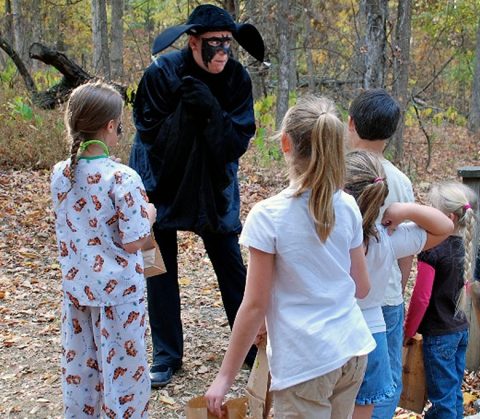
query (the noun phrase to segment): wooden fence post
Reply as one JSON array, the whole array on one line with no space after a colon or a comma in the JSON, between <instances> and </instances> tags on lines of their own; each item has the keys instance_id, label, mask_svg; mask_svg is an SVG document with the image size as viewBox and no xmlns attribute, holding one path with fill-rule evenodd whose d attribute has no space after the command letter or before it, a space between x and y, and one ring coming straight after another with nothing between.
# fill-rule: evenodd
<instances>
[{"instance_id":1,"label":"wooden fence post","mask_svg":"<svg viewBox=\"0 0 480 419\"><path fill-rule=\"evenodd\" d=\"M469 341L466 358L466 366L469 371L477 371L480 367L480 327L469 295L467 299L466 315L470 323L469 336ZM470 166L468 167L463 167L458 169L458 175L462 177L463 183L472 188L476 193L479 198L480 196L480 166ZM474 244L474 253L480 259L479 248L480 230L478 220L477 222ZM480 211L477 210L477 217L480 217ZM480 261L477 259L477 268L479 265Z\"/></svg>"}]
</instances>

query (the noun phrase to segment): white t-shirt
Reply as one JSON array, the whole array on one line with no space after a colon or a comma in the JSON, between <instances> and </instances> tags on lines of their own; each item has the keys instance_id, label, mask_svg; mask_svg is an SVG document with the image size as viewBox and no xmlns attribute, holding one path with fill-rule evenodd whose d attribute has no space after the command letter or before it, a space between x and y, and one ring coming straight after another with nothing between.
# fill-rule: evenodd
<instances>
[{"instance_id":1,"label":"white t-shirt","mask_svg":"<svg viewBox=\"0 0 480 419\"><path fill-rule=\"evenodd\" d=\"M90 306L105 306L122 304L139 300L144 294L143 258L140 252L130 254L123 249L122 244L131 243L150 234L150 225L146 210L147 198L142 181L137 173L129 167L106 158L79 159L75 174L76 183L63 202L59 203L59 198L70 189L71 182L66 176L70 168L70 160L59 162L54 166L51 178L51 191L56 220L56 235L59 252L59 261L62 269L64 297L74 304Z\"/></svg>"},{"instance_id":2,"label":"white t-shirt","mask_svg":"<svg viewBox=\"0 0 480 419\"><path fill-rule=\"evenodd\" d=\"M337 369L352 357L366 354L374 349L375 343L370 333L354 296L356 287L350 273L351 262L349 251L362 245L363 238L361 214L353 197L341 191L334 194L335 226L326 242L322 243L315 229L314 223L308 209L309 191L298 197L292 197L293 189L288 188L276 195L255 205L247 217L240 239L241 244L275 255L275 266L273 287L267 317L268 346L267 351L272 378L272 390L280 390L320 376Z\"/></svg>"},{"instance_id":3,"label":"white t-shirt","mask_svg":"<svg viewBox=\"0 0 480 419\"><path fill-rule=\"evenodd\" d=\"M385 158L381 158L382 164L385 171L389 189L389 192L384 204L381 209L379 217L377 221L381 221L384 212L386 208L395 202L414 202L414 196L411 182L408 177L389 161ZM393 262L389 277L389 282L385 294L383 305L397 306L403 303L403 295L401 282L402 278L401 272L398 265L398 262Z\"/></svg>"},{"instance_id":4,"label":"white t-shirt","mask_svg":"<svg viewBox=\"0 0 480 419\"><path fill-rule=\"evenodd\" d=\"M416 254L420 252L426 244L427 233L413 222L402 223L390 237L387 230L383 225L377 224L377 228L379 233L379 241L372 237L369 242L368 252L366 256L369 276L371 287L370 291L366 298L357 300L359 305L372 334L385 331L386 328L381 308L388 282L388 274L392 265L397 259Z\"/></svg>"}]
</instances>

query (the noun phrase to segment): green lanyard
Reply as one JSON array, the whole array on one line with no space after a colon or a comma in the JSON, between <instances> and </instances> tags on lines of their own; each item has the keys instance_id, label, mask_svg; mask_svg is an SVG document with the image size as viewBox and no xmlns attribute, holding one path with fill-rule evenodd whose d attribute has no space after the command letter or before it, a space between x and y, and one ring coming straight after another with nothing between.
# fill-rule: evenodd
<instances>
[{"instance_id":1,"label":"green lanyard","mask_svg":"<svg viewBox=\"0 0 480 419\"><path fill-rule=\"evenodd\" d=\"M85 151L88 147L88 146L92 144L96 144L100 146L103 150L104 151L104 155L98 156L95 157L108 157L109 155L109 150L106 144L99 140L94 140L96 139L92 140L89 140L82 142L79 148L79 149L81 153Z\"/></svg>"}]
</instances>

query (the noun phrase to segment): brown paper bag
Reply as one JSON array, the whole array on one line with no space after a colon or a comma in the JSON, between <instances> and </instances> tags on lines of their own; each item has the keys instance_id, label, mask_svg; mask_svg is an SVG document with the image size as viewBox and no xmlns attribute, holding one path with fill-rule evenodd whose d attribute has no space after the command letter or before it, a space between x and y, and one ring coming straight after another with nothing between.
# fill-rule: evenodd
<instances>
[{"instance_id":1,"label":"brown paper bag","mask_svg":"<svg viewBox=\"0 0 480 419\"><path fill-rule=\"evenodd\" d=\"M404 347L403 352L403 375L402 373L403 389L399 404L403 408L407 409L420 414L423 412L427 398L427 391L423 358L423 349L422 336L417 333L412 339L410 344Z\"/></svg>"},{"instance_id":2,"label":"brown paper bag","mask_svg":"<svg viewBox=\"0 0 480 419\"><path fill-rule=\"evenodd\" d=\"M206 399L202 396L191 399L188 403L185 410L186 416L187 419L213 419L217 418L208 411ZM244 397L230 400L225 403L226 414L225 419L245 419L247 411L247 401Z\"/></svg>"},{"instance_id":3,"label":"brown paper bag","mask_svg":"<svg viewBox=\"0 0 480 419\"><path fill-rule=\"evenodd\" d=\"M246 392L248 401L250 417L257 419L267 419L271 407L272 401L271 395L269 391L270 383L270 378L268 362L265 345L258 346L257 354L246 386Z\"/></svg>"},{"instance_id":4,"label":"brown paper bag","mask_svg":"<svg viewBox=\"0 0 480 419\"><path fill-rule=\"evenodd\" d=\"M142 249L142 253L144 261L144 274L145 278L153 276L162 274L166 272L166 270L162 256L158 245L154 238L153 231L152 231L149 239Z\"/></svg>"}]
</instances>

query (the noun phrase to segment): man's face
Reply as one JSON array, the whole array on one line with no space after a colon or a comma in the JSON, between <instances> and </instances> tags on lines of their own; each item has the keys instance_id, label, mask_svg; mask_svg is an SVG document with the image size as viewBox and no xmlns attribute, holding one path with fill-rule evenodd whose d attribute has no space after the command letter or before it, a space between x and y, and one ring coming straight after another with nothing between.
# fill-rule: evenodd
<instances>
[{"instance_id":1,"label":"man's face","mask_svg":"<svg viewBox=\"0 0 480 419\"><path fill-rule=\"evenodd\" d=\"M230 46L232 35L230 31L216 31L212 32L206 32L197 36L190 36L189 44L195 61L201 68L213 74L217 74L222 72L229 58Z\"/></svg>"}]
</instances>

